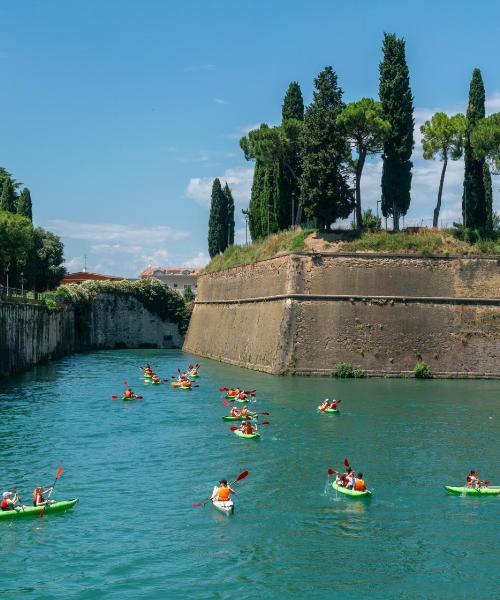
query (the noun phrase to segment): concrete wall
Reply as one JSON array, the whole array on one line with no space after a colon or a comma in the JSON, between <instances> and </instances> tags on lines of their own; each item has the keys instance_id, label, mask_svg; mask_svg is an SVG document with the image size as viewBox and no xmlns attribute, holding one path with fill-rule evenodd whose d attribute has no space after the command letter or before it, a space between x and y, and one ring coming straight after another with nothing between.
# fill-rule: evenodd
<instances>
[{"instance_id":1,"label":"concrete wall","mask_svg":"<svg viewBox=\"0 0 500 600\"><path fill-rule=\"evenodd\" d=\"M22 370L43 361L59 357L72 352L75 348L75 326L74 311L70 309L63 309L55 311L50 311L43 306L1 301L0 306L0 376Z\"/></svg>"},{"instance_id":2,"label":"concrete wall","mask_svg":"<svg viewBox=\"0 0 500 600\"><path fill-rule=\"evenodd\" d=\"M330 374L335 364L344 361L363 368L372 374L409 374L419 359L427 362L434 373L444 376L483 376L500 377L500 267L497 258L430 258L382 255L344 255L299 253L200 277L198 294L184 348L191 353L273 373Z\"/></svg>"}]
</instances>

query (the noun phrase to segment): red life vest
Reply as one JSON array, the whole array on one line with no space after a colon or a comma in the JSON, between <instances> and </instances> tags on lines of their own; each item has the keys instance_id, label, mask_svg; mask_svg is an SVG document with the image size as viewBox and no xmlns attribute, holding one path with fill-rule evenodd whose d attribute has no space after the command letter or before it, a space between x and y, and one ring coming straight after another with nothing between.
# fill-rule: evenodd
<instances>
[{"instance_id":1,"label":"red life vest","mask_svg":"<svg viewBox=\"0 0 500 600\"><path fill-rule=\"evenodd\" d=\"M8 499L3 499L0 504L1 509L4 510L8 509L9 508L9 504Z\"/></svg>"}]
</instances>

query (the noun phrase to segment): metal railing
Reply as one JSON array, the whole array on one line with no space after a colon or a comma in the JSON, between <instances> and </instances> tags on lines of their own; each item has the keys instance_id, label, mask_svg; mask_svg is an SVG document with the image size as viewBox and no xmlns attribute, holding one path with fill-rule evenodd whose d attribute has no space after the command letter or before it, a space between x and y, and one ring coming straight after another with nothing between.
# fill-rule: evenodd
<instances>
[{"instance_id":1,"label":"metal railing","mask_svg":"<svg viewBox=\"0 0 500 600\"><path fill-rule=\"evenodd\" d=\"M39 304L44 303L48 297L59 305L64 305L65 303L64 299L56 297L50 292L39 292L27 289L21 288L8 287L0 284L0 300L9 300L17 302Z\"/></svg>"}]
</instances>

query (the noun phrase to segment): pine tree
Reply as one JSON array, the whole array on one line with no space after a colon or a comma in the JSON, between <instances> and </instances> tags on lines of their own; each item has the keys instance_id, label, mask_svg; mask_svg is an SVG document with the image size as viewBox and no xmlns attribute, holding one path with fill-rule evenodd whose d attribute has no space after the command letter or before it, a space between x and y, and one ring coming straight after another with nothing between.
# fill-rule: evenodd
<instances>
[{"instance_id":1,"label":"pine tree","mask_svg":"<svg viewBox=\"0 0 500 600\"><path fill-rule=\"evenodd\" d=\"M487 223L487 212L483 171L484 159L478 159L474 158L471 142L471 135L474 128L485 116L485 91L480 69L474 68L469 91L469 101L466 114L467 122L466 135L464 149L464 160L465 164L464 177L464 186L462 202L462 209L464 226L470 228L485 228Z\"/></svg>"},{"instance_id":2,"label":"pine tree","mask_svg":"<svg viewBox=\"0 0 500 600\"><path fill-rule=\"evenodd\" d=\"M348 172L347 163L350 153L350 149L342 127L337 122L337 118L344 106L342 99L342 92L337 83L337 76L330 66L324 69L315 80L315 89L313 101L305 111L303 138L302 172L301 183L301 201L307 219L316 219L320 228L328 228L336 219L348 217L353 208L353 195L348 183Z\"/></svg>"},{"instance_id":3,"label":"pine tree","mask_svg":"<svg viewBox=\"0 0 500 600\"><path fill-rule=\"evenodd\" d=\"M209 220L208 239L208 248L210 257L213 257L224 251L227 246L227 199L222 190L220 180L215 178L212 186L211 205Z\"/></svg>"},{"instance_id":4,"label":"pine tree","mask_svg":"<svg viewBox=\"0 0 500 600\"><path fill-rule=\"evenodd\" d=\"M382 212L385 217L392 216L395 231L399 230L399 217L407 213L410 203L411 173L412 163L410 159L414 145L413 132L414 128L413 109L413 97L410 87L409 72L405 56L405 43L404 39L385 33L383 44L383 59L380 64L380 70L379 93L382 106L382 117L391 124L391 131L384 144L382 183Z\"/></svg>"},{"instance_id":5,"label":"pine tree","mask_svg":"<svg viewBox=\"0 0 500 600\"><path fill-rule=\"evenodd\" d=\"M226 219L227 223L227 242L226 246L234 245L234 232L235 228L234 213L235 208L234 201L231 191L226 181L223 192L226 197L227 205L227 215Z\"/></svg>"},{"instance_id":6,"label":"pine tree","mask_svg":"<svg viewBox=\"0 0 500 600\"><path fill-rule=\"evenodd\" d=\"M2 193L0 199L0 210L9 212L14 213L16 212L16 202L17 198L14 189L11 179L8 177L3 180L3 186Z\"/></svg>"},{"instance_id":7,"label":"pine tree","mask_svg":"<svg viewBox=\"0 0 500 600\"><path fill-rule=\"evenodd\" d=\"M282 106L282 122L291 119L304 120L304 104L300 86L297 81L292 81L289 85Z\"/></svg>"},{"instance_id":8,"label":"pine tree","mask_svg":"<svg viewBox=\"0 0 500 600\"><path fill-rule=\"evenodd\" d=\"M22 191L18 199L17 204L17 213L24 216L28 217L32 222L32 204L31 197L29 189L25 187Z\"/></svg>"},{"instance_id":9,"label":"pine tree","mask_svg":"<svg viewBox=\"0 0 500 600\"><path fill-rule=\"evenodd\" d=\"M488 164L484 161L483 168L483 182L485 193L486 221L485 229L489 232L492 232L493 228L493 199L492 180L490 170Z\"/></svg>"}]
</instances>

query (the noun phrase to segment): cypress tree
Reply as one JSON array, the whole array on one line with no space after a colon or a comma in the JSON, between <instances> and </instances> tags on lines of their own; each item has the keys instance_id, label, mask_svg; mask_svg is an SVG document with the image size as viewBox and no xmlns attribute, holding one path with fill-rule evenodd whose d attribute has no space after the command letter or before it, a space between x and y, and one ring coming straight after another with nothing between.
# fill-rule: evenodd
<instances>
[{"instance_id":1,"label":"cypress tree","mask_svg":"<svg viewBox=\"0 0 500 600\"><path fill-rule=\"evenodd\" d=\"M211 203L208 234L208 246L209 254L211 258L224 251L227 246L227 199L222 190L221 184L219 179L215 178L212 186Z\"/></svg>"},{"instance_id":2,"label":"cypress tree","mask_svg":"<svg viewBox=\"0 0 500 600\"><path fill-rule=\"evenodd\" d=\"M234 232L235 228L234 213L235 208L234 201L231 191L226 181L223 192L226 197L227 215L226 222L227 220L227 242L226 246L234 245Z\"/></svg>"},{"instance_id":3,"label":"cypress tree","mask_svg":"<svg viewBox=\"0 0 500 600\"><path fill-rule=\"evenodd\" d=\"M281 200L279 215L279 223L280 229L285 229L291 226L295 225L295 215L297 211L300 195L301 157L301 151L300 142L293 148L291 148L290 156L288 160L291 168L297 176L295 177L290 173L289 169L280 168L279 182L281 186L280 190ZM303 122L304 118L304 104L301 89L298 83L294 81L290 83L284 98L282 109L282 125L291 119Z\"/></svg>"},{"instance_id":4,"label":"cypress tree","mask_svg":"<svg viewBox=\"0 0 500 600\"><path fill-rule=\"evenodd\" d=\"M304 104L300 86L297 81L292 81L289 86L285 95L282 107L282 122L291 119L304 120Z\"/></svg>"},{"instance_id":5,"label":"cypress tree","mask_svg":"<svg viewBox=\"0 0 500 600\"><path fill-rule=\"evenodd\" d=\"M249 213L249 225L250 235L253 241L263 238L267 229L264 229L261 216L261 203L263 194L265 177L266 175L266 166L257 158L255 165L251 192L251 196L248 209Z\"/></svg>"},{"instance_id":6,"label":"cypress tree","mask_svg":"<svg viewBox=\"0 0 500 600\"><path fill-rule=\"evenodd\" d=\"M462 203L462 207L464 226L470 228L484 228L487 224L487 212L483 171L484 159L474 159L470 138L475 125L485 117L485 91L480 69L474 68L469 91L469 101L466 114L467 122L464 149L464 160L465 164L464 175L464 185Z\"/></svg>"},{"instance_id":7,"label":"cypress tree","mask_svg":"<svg viewBox=\"0 0 500 600\"><path fill-rule=\"evenodd\" d=\"M261 225L264 237L270 234L275 233L280 230L279 219L281 204L281 200L282 186L280 180L280 167L279 162L271 165L266 166L263 180L264 179L260 203L260 211Z\"/></svg>"},{"instance_id":8,"label":"cypress tree","mask_svg":"<svg viewBox=\"0 0 500 600\"><path fill-rule=\"evenodd\" d=\"M412 163L410 159L414 145L413 132L414 128L413 109L413 97L410 87L409 72L405 56L405 42L403 38L398 38L393 34L384 33L383 46L383 59L380 64L379 94L382 107L382 117L391 124L391 130L384 144L382 183L382 212L385 217L392 216L395 231L399 230L399 217L407 213L410 203L411 173Z\"/></svg>"},{"instance_id":9,"label":"cypress tree","mask_svg":"<svg viewBox=\"0 0 500 600\"><path fill-rule=\"evenodd\" d=\"M25 187L22 191L18 199L17 204L17 213L24 216L28 217L32 222L32 204L31 197L29 189Z\"/></svg>"},{"instance_id":10,"label":"cypress tree","mask_svg":"<svg viewBox=\"0 0 500 600\"><path fill-rule=\"evenodd\" d=\"M490 170L488 164L484 161L483 168L483 182L485 194L486 220L485 228L488 232L492 232L493 228L493 199L492 180Z\"/></svg>"},{"instance_id":11,"label":"cypress tree","mask_svg":"<svg viewBox=\"0 0 500 600\"><path fill-rule=\"evenodd\" d=\"M3 186L2 193L0 197L0 210L9 212L14 213L16 212L16 199L17 199L11 179L8 177L3 180Z\"/></svg>"},{"instance_id":12,"label":"cypress tree","mask_svg":"<svg viewBox=\"0 0 500 600\"><path fill-rule=\"evenodd\" d=\"M348 160L350 156L350 149L343 129L337 122L337 118L344 106L342 99L342 92L337 83L337 75L329 65L316 78L313 102L306 109L304 121L301 190L301 201L307 219L316 219L320 228L329 228L331 223L338 219L347 217L353 209L353 195L348 183Z\"/></svg>"}]
</instances>

